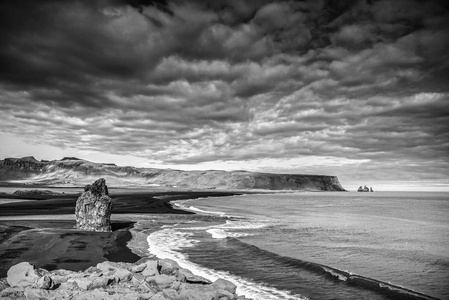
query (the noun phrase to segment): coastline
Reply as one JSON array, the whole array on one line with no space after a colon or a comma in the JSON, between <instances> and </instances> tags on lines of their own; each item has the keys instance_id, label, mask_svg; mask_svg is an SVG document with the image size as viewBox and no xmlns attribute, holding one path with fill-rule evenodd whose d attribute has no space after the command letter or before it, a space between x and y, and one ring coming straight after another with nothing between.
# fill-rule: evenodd
<instances>
[{"instance_id":1,"label":"coastline","mask_svg":"<svg viewBox=\"0 0 449 300\"><path fill-rule=\"evenodd\" d=\"M144 191L140 189L133 193L128 189L121 189L117 191L112 190L111 196L115 200L111 220L113 231L109 233L79 231L75 229L74 208L78 194L52 196L46 199L34 200L18 197L24 202L12 202L0 204L0 278L5 277L8 269L13 265L23 261L27 261L47 270L64 269L79 271L107 260L115 262L135 262L148 254L145 229L141 226L148 220L161 219L177 219L184 215L195 214L191 212L173 208L171 201L211 197L236 195L236 192L210 191ZM0 198L11 198L11 194L0 194ZM139 221L144 222L136 226ZM134 244L133 248L127 245Z\"/></svg>"},{"instance_id":2,"label":"coastline","mask_svg":"<svg viewBox=\"0 0 449 300\"><path fill-rule=\"evenodd\" d=\"M119 189L117 190L111 189L110 195L113 200L113 214L132 214L134 213L141 214L145 213L150 214L190 214L192 213L173 209L168 201L177 200L195 199L198 198L230 196L240 194L235 192L227 191L178 191L168 190L146 191L142 189L138 189L134 192L128 189ZM0 218L4 216L55 215L61 215L74 214L75 206L79 194L60 194L48 196L44 199L36 200L27 196L13 196L10 194L0 194L0 199L4 198L8 199L12 198L26 200L22 202L12 202L0 204Z\"/></svg>"},{"instance_id":3,"label":"coastline","mask_svg":"<svg viewBox=\"0 0 449 300\"><path fill-rule=\"evenodd\" d=\"M338 283L339 288L335 288L335 293L349 293L351 297L360 293L369 293L372 299L438 299L431 292L398 282L387 280L363 272L353 273L351 268L343 268L330 264L324 264L301 258L293 258L284 254L277 254L276 250L266 250L262 247L252 243L243 234L243 238L234 239L238 233L239 223L243 220L241 207L251 207L251 212L255 213L252 209L258 206L255 201L252 206L249 202L241 201L240 197L231 197L229 206L239 207L235 215L226 209L229 202L223 202L219 199L211 200L214 204L206 205L207 201L202 202L204 206L198 203L187 201L173 201L173 205L181 209L188 210L206 216L224 216L229 224L216 226L208 224L206 226L195 224L193 228L187 228L179 226L173 226L173 230L169 228L163 230L165 234L157 234L159 239L171 242L175 239L167 239L171 235L187 232L193 232L194 239L186 235L187 239L201 240L201 246L189 246L175 250L186 257L180 256L176 253L170 254L177 255L176 259L195 267L199 265L204 269L214 270L212 274L216 275L223 271L231 273L235 277L242 273L244 278L253 278L251 271L242 271L246 269L251 269L253 261L258 261L258 265L264 266L270 258L274 264L293 266L292 269L286 268L286 273L292 270L307 273L307 278L312 277L320 278L320 283L326 281L321 288L324 292L327 288L327 295L332 295L333 284ZM220 253L224 257L238 257L233 261L221 259L216 256L207 258L201 252L205 253L212 249L214 253ZM209 233L212 237L199 233L199 227L203 227L201 231ZM246 257L253 256L251 263L245 264ZM314 295L313 288L306 287L307 293ZM270 282L263 280L270 278L260 275L261 282ZM217 239L213 247L210 238ZM343 203L351 204L356 202L349 200ZM273 268L272 273L281 272ZM264 257L264 259L255 259L255 257ZM228 253L226 248L233 248ZM286 283L290 278L284 278ZM337 297L328 299L342 299ZM251 229L247 227L245 232ZM353 193L355 199L357 194ZM221 274L225 279L226 275ZM299 284L295 283L292 287Z\"/></svg>"},{"instance_id":4,"label":"coastline","mask_svg":"<svg viewBox=\"0 0 449 300\"><path fill-rule=\"evenodd\" d=\"M35 283L26 288L8 287L6 276L9 269L25 262L31 264L35 270L57 277L60 272L71 272L75 278L68 278L71 282L79 277L100 278L104 274L112 278L109 273L98 273L98 266L104 263L117 264L123 267L120 272L130 271L144 261L158 264L163 263L160 258L149 253L148 235L163 228L164 224L188 223L195 213L174 208L170 201L238 195L243 191L189 191L169 190L145 191L141 189L134 192L127 189L109 193L114 200L114 207L111 217L112 233L78 231L75 227L74 208L78 194L52 195L46 199L28 199L20 197L24 201L0 204L0 298L20 295L13 299L28 299L28 294L43 295L49 299L61 297L61 292L68 293L75 299L80 295L90 295L90 288L84 291L81 285L70 291L60 291L59 285L48 290L37 287ZM158 299L179 299L158 297L173 292L173 286L179 295L187 293L198 295L213 293L230 296L221 299L247 299L236 293L234 284L220 278L213 282L178 266L178 272L201 279L199 283L191 282L182 275L176 275L176 279L170 287L158 281L167 279L165 274L160 273L153 276L142 277L140 273L134 273L127 284L117 277L99 289L91 291L97 293L106 293L105 299L110 299L107 293L129 297L129 293L133 293L143 285L152 287L141 299L151 299L153 294ZM204 222L222 222L222 217L204 216ZM0 193L0 198L11 198L11 194ZM124 295L122 290L125 287L132 287ZM223 282L228 288L228 292L223 291ZM205 285L201 280L208 281ZM97 270L92 275L91 270Z\"/></svg>"},{"instance_id":5,"label":"coastline","mask_svg":"<svg viewBox=\"0 0 449 300\"><path fill-rule=\"evenodd\" d=\"M249 229L245 219L213 211L202 211L195 207L189 205L190 200L212 197L234 196L246 194L260 195L259 191L255 192L239 190L225 193L216 191L137 191L131 194L128 189L127 193L113 195L120 198L120 210L128 213L112 213L113 232L107 237L105 233L80 232L72 228L75 224L73 214L59 214L37 215L30 211L23 211L21 216L10 216L11 209L0 217L0 263L6 262L10 265L15 265L11 261L15 259L16 263L26 261L51 272L56 269L70 269L84 276L90 276L87 271L102 262L109 261L136 267L142 259L157 261L165 258L174 261L182 268L210 281L223 278L236 286L237 299L303 299L301 290L296 289L296 294L290 294L291 288L281 289L275 285L273 290L263 284L268 282L262 273L254 282L251 273L251 262L246 263L246 258L253 256L260 265L264 264L268 258L273 272L280 272L287 265L295 264L295 271L304 273L308 280L313 277L322 284L321 290L333 290L336 283L340 286L340 290L353 296L360 292L368 293L376 299L418 299L437 299L424 294L385 282L328 266L295 259L284 258L250 245L246 245L233 238L239 236L239 226ZM210 257L211 261L205 263L196 261L190 254L195 255L194 245L200 240L202 244L198 251L213 253L220 248L216 255ZM62 199L34 200L34 206L50 209L45 201L60 204L59 211L66 209L67 201ZM217 254L231 249L232 256ZM138 212L137 202L142 204L143 209ZM154 208L155 213L141 212ZM18 257L8 257L14 253L19 253ZM262 194L274 194L269 191L263 191ZM0 278L0 299L2 291ZM9 207L18 205L12 202ZM240 203L238 197L233 200ZM285 277L283 282L290 282ZM70 252L66 256L60 254ZM31 259L37 259L37 264ZM291 270L287 268L286 275ZM15 247L22 250L15 251Z\"/></svg>"}]
</instances>

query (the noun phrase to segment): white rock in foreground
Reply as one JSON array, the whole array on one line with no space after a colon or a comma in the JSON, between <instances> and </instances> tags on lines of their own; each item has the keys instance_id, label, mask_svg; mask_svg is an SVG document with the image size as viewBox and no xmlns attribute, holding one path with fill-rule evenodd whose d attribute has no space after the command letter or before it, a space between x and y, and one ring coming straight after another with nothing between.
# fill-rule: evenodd
<instances>
[{"instance_id":1,"label":"white rock in foreground","mask_svg":"<svg viewBox=\"0 0 449 300\"><path fill-rule=\"evenodd\" d=\"M22 262L18 264L13 266L8 270L7 275L7 283L12 287L24 287L29 286L34 284L38 281L40 277L34 266L26 262Z\"/></svg>"}]
</instances>

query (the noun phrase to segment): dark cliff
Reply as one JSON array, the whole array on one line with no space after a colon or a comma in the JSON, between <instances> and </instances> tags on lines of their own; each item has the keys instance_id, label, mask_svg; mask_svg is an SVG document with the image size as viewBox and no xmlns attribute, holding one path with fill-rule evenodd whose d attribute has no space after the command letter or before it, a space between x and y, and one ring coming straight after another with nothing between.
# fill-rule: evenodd
<instances>
[{"instance_id":1,"label":"dark cliff","mask_svg":"<svg viewBox=\"0 0 449 300\"><path fill-rule=\"evenodd\" d=\"M24 179L24 176L27 175L29 176L36 175L43 171L43 170L47 163L38 161L33 157L26 157L22 158L6 158L0 162L0 181L13 180L17 180Z\"/></svg>"},{"instance_id":2,"label":"dark cliff","mask_svg":"<svg viewBox=\"0 0 449 300\"><path fill-rule=\"evenodd\" d=\"M0 161L0 181L17 181L25 183L48 184L85 185L94 178L103 177L113 186L164 186L184 188L207 189L257 189L280 190L342 191L344 191L336 176L287 174L275 174L240 171L230 171L232 172L214 170L206 171L188 171L165 169L122 167L111 164L94 163L71 157L60 160L46 161L38 161L32 157L23 158L6 158Z\"/></svg>"}]
</instances>

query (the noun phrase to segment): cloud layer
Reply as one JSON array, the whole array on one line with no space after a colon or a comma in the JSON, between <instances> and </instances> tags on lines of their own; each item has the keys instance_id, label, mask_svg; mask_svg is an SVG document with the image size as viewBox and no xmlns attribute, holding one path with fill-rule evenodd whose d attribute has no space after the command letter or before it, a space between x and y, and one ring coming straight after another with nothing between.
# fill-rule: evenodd
<instances>
[{"instance_id":1,"label":"cloud layer","mask_svg":"<svg viewBox=\"0 0 449 300\"><path fill-rule=\"evenodd\" d=\"M212 166L227 165L233 168L305 173L332 173L352 182L358 180L434 180L448 183L449 155L449 9L445 1L133 1L81 1L71 2L49 1L11 1L0 4L0 131L20 137L32 144L124 156L137 156L159 164ZM0 149L4 154L14 155L14 146L2 145Z\"/></svg>"}]
</instances>

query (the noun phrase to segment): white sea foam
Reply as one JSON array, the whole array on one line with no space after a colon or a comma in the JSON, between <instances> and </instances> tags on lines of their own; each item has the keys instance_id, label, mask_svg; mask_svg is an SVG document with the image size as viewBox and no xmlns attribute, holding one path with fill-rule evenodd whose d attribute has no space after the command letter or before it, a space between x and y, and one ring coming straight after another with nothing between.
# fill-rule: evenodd
<instances>
[{"instance_id":1,"label":"white sea foam","mask_svg":"<svg viewBox=\"0 0 449 300\"><path fill-rule=\"evenodd\" d=\"M234 220L226 220L226 222L221 224L217 224L199 227L189 227L184 229L195 230L201 230L217 228L217 229L230 230L255 230L265 228L272 225L273 224L272 222L258 221L241 219L238 219Z\"/></svg>"},{"instance_id":2,"label":"white sea foam","mask_svg":"<svg viewBox=\"0 0 449 300\"><path fill-rule=\"evenodd\" d=\"M348 278L342 274L334 271L335 270L333 270L329 268L323 267L324 270L333 276L337 278L342 281L347 281Z\"/></svg>"},{"instance_id":3,"label":"white sea foam","mask_svg":"<svg viewBox=\"0 0 449 300\"><path fill-rule=\"evenodd\" d=\"M209 229L205 231L209 233L210 233L214 239L223 239L227 237L228 235L225 230L220 229L216 228L212 228L214 229Z\"/></svg>"},{"instance_id":4,"label":"white sea foam","mask_svg":"<svg viewBox=\"0 0 449 300\"><path fill-rule=\"evenodd\" d=\"M270 226L272 223L270 222L256 221L241 219L236 220L226 220L226 223L210 225L207 226L189 227L180 228L180 230L197 231L205 231L211 234L212 238L219 239L223 239L227 237L231 237L235 238L251 236L254 234L247 231L255 230Z\"/></svg>"},{"instance_id":5,"label":"white sea foam","mask_svg":"<svg viewBox=\"0 0 449 300\"><path fill-rule=\"evenodd\" d=\"M264 300L275 300L284 299L293 300L308 299L293 295L288 292L279 290L271 287L264 286L238 276L233 275L227 272L205 268L189 261L187 256L177 251L186 247L192 247L199 242L187 238L193 234L179 231L173 228L164 228L164 229L151 233L147 238L150 253L161 259L167 258L175 261L183 268L189 269L193 273L212 281L222 278L233 282L237 287L237 293L251 299Z\"/></svg>"},{"instance_id":6,"label":"white sea foam","mask_svg":"<svg viewBox=\"0 0 449 300\"><path fill-rule=\"evenodd\" d=\"M173 227L173 225L162 225L161 228L169 228Z\"/></svg>"},{"instance_id":7,"label":"white sea foam","mask_svg":"<svg viewBox=\"0 0 449 300\"><path fill-rule=\"evenodd\" d=\"M214 239L223 239L229 237L237 238L240 237L250 236L252 234L247 233L233 232L229 232L225 230L217 228L214 228L206 230L206 232L210 233Z\"/></svg>"},{"instance_id":8,"label":"white sea foam","mask_svg":"<svg viewBox=\"0 0 449 300\"><path fill-rule=\"evenodd\" d=\"M244 230L261 229L269 226L273 224L272 223L259 220L260 221L249 220L243 219L240 219L236 220L228 220L223 224L217 225L213 227L225 229Z\"/></svg>"},{"instance_id":9,"label":"white sea foam","mask_svg":"<svg viewBox=\"0 0 449 300\"><path fill-rule=\"evenodd\" d=\"M187 204L189 201L190 200L185 200L183 201L173 201L171 202L174 207L178 209L185 210L197 213L199 214L214 215L224 217L227 215L223 212L213 211L209 211L198 208L194 206L187 205ZM199 199L194 199L197 200Z\"/></svg>"},{"instance_id":10,"label":"white sea foam","mask_svg":"<svg viewBox=\"0 0 449 300\"><path fill-rule=\"evenodd\" d=\"M239 237L245 237L254 235L246 230L254 230L264 228L269 226L273 223L269 222L257 221L239 219L237 220L226 220L226 223L220 224L216 224L207 226L193 227L179 228L183 230L196 231L205 231L211 234L212 238L221 239L228 237L238 238Z\"/></svg>"},{"instance_id":11,"label":"white sea foam","mask_svg":"<svg viewBox=\"0 0 449 300\"><path fill-rule=\"evenodd\" d=\"M188 210L204 214L216 215L224 217L226 214L222 212L208 211L197 208L193 206L190 206L186 208L188 209Z\"/></svg>"}]
</instances>

